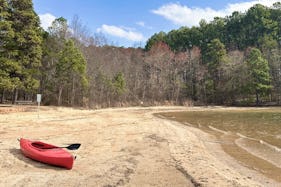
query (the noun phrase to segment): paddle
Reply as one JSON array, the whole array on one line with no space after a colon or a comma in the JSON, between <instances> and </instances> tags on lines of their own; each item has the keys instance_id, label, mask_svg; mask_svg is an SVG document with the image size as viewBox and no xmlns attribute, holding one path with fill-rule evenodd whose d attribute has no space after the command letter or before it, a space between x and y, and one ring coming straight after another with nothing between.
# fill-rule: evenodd
<instances>
[{"instance_id":1,"label":"paddle","mask_svg":"<svg viewBox=\"0 0 281 187\"><path fill-rule=\"evenodd\" d=\"M76 143L78 144L72 144L66 147L59 147L61 148L65 148L71 150L76 150L82 145L80 144Z\"/></svg>"},{"instance_id":2,"label":"paddle","mask_svg":"<svg viewBox=\"0 0 281 187\"><path fill-rule=\"evenodd\" d=\"M44 148L45 149L50 149L61 148L65 148L71 150L77 150L80 146L82 144L77 143L76 144L72 144L68 146L64 147L58 147Z\"/></svg>"}]
</instances>

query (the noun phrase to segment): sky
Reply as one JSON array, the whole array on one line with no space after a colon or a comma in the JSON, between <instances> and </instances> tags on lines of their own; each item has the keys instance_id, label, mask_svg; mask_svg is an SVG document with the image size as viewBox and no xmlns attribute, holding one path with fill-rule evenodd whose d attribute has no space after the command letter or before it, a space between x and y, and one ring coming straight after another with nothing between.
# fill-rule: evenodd
<instances>
[{"instance_id":1,"label":"sky","mask_svg":"<svg viewBox=\"0 0 281 187\"><path fill-rule=\"evenodd\" d=\"M144 46L146 42L152 35L161 31L167 32L185 26L190 27L199 25L200 20L204 19L209 22L215 17L225 17L235 11L244 12L257 3L270 7L276 2L280 2L280 0L33 0L34 9L40 18L41 26L46 30L51 24L53 20L60 17L65 17L69 24L74 16L78 16L81 21L89 30L92 35L97 34L101 34L105 36L110 44L127 47Z\"/></svg>"}]
</instances>

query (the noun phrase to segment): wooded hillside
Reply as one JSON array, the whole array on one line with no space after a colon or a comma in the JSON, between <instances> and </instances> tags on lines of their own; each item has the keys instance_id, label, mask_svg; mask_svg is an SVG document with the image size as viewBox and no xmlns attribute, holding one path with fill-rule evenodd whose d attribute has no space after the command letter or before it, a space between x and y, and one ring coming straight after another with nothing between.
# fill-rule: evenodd
<instances>
[{"instance_id":1,"label":"wooded hillside","mask_svg":"<svg viewBox=\"0 0 281 187\"><path fill-rule=\"evenodd\" d=\"M200 26L190 28L184 27L166 33L162 32L154 34L147 42L145 49L139 48L124 48L107 45L105 38L99 35L92 36L87 29L76 16L70 23L62 17L55 20L47 32L40 28L38 16L33 9L32 0L0 0L0 90L1 102L14 102L18 100L35 100L36 93L43 94L43 104L75 106L99 107L141 105L172 104L206 104L235 105L270 104L276 105L281 103L281 3L276 3L270 8L257 4L245 13L234 12L231 16L223 18L216 18L211 22L201 21Z\"/></svg>"}]
</instances>

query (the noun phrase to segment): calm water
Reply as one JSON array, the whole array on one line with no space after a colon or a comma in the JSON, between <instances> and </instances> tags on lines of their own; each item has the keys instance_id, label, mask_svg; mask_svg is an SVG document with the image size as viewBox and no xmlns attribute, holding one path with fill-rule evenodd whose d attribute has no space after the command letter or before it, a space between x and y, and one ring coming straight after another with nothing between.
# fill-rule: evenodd
<instances>
[{"instance_id":1,"label":"calm water","mask_svg":"<svg viewBox=\"0 0 281 187\"><path fill-rule=\"evenodd\" d=\"M226 152L236 159L240 161L250 168L253 168L274 179L281 182L281 108L268 108L254 109L225 110L217 109L219 110L213 109L202 111L191 111L167 113L161 113L161 115L173 120L175 120L187 125L198 128L214 135L217 137L223 148Z\"/></svg>"}]
</instances>

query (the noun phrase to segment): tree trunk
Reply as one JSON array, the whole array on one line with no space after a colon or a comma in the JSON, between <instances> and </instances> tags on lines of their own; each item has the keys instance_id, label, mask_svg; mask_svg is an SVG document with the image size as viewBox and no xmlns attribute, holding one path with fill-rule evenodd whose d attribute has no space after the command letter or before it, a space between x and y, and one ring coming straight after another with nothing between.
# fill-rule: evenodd
<instances>
[{"instance_id":1,"label":"tree trunk","mask_svg":"<svg viewBox=\"0 0 281 187\"><path fill-rule=\"evenodd\" d=\"M72 82L72 87L71 100L71 106L73 107L74 106L75 94L75 81L74 76Z\"/></svg>"},{"instance_id":2,"label":"tree trunk","mask_svg":"<svg viewBox=\"0 0 281 187\"><path fill-rule=\"evenodd\" d=\"M5 94L5 90L3 89L1 97L1 103L4 103L5 99L5 95L3 94Z\"/></svg>"},{"instance_id":3,"label":"tree trunk","mask_svg":"<svg viewBox=\"0 0 281 187\"><path fill-rule=\"evenodd\" d=\"M61 86L59 87L58 100L58 106L60 106L62 102L61 99L63 88L63 86Z\"/></svg>"},{"instance_id":4,"label":"tree trunk","mask_svg":"<svg viewBox=\"0 0 281 187\"><path fill-rule=\"evenodd\" d=\"M14 95L13 99L12 104L15 104L18 98L18 89L16 89L18 88L14 89Z\"/></svg>"},{"instance_id":5,"label":"tree trunk","mask_svg":"<svg viewBox=\"0 0 281 187\"><path fill-rule=\"evenodd\" d=\"M256 93L256 105L259 105L259 96L257 92Z\"/></svg>"}]
</instances>

